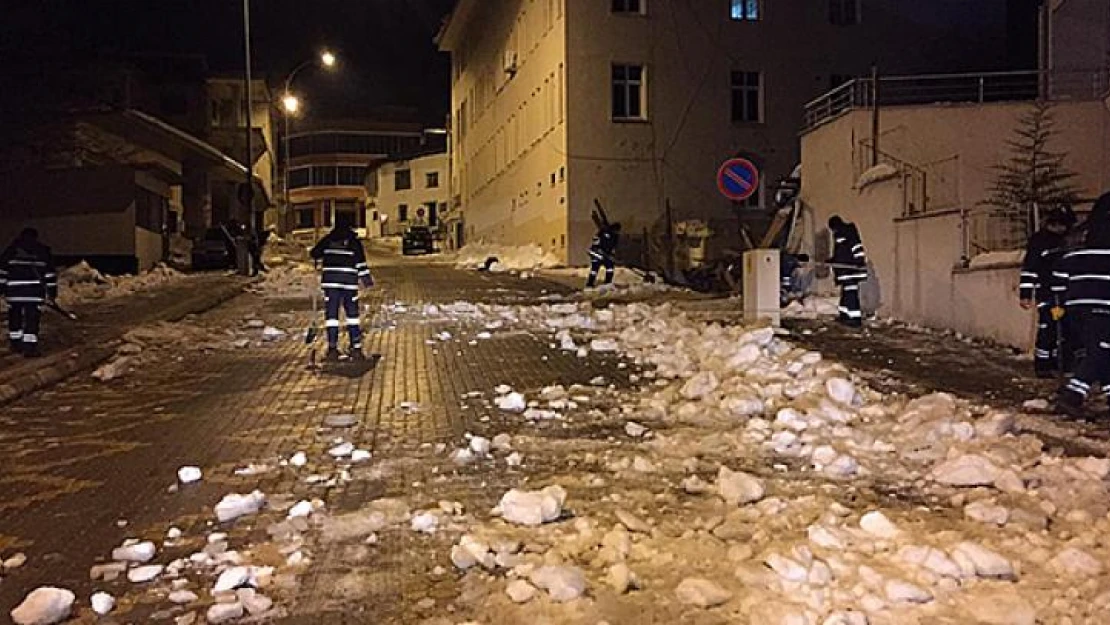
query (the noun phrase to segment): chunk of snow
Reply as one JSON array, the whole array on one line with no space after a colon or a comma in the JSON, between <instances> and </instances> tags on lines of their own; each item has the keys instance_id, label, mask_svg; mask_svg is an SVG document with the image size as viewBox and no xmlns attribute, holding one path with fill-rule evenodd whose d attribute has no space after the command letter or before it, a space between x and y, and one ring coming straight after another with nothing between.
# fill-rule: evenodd
<instances>
[{"instance_id":1,"label":"chunk of snow","mask_svg":"<svg viewBox=\"0 0 1110 625\"><path fill-rule=\"evenodd\" d=\"M730 505L742 505L752 503L761 500L765 493L765 487L762 481L752 475L739 471L733 471L723 465L719 470L717 486L719 495Z\"/></svg>"},{"instance_id":2,"label":"chunk of snow","mask_svg":"<svg viewBox=\"0 0 1110 625\"><path fill-rule=\"evenodd\" d=\"M61 622L69 617L76 598L75 594L69 590L53 587L39 587L27 595L25 599L9 613L15 625L51 625Z\"/></svg>"},{"instance_id":3,"label":"chunk of snow","mask_svg":"<svg viewBox=\"0 0 1110 625\"><path fill-rule=\"evenodd\" d=\"M209 607L206 613L207 622L214 625L231 621L244 617L244 605L237 601L232 603L217 603Z\"/></svg>"},{"instance_id":4,"label":"chunk of snow","mask_svg":"<svg viewBox=\"0 0 1110 625\"><path fill-rule=\"evenodd\" d=\"M507 433L500 433L495 436L492 441L492 447L500 451L510 451L512 447L512 436Z\"/></svg>"},{"instance_id":5,"label":"chunk of snow","mask_svg":"<svg viewBox=\"0 0 1110 625\"><path fill-rule=\"evenodd\" d=\"M242 588L236 591L236 596L244 607L247 613L253 616L261 615L270 610L273 605L273 600L259 593L253 588Z\"/></svg>"},{"instance_id":6,"label":"chunk of snow","mask_svg":"<svg viewBox=\"0 0 1110 625\"><path fill-rule=\"evenodd\" d=\"M720 383L715 373L711 371L702 371L691 378L684 384L681 390L681 394L688 399L701 399L711 394L718 388Z\"/></svg>"},{"instance_id":7,"label":"chunk of snow","mask_svg":"<svg viewBox=\"0 0 1110 625\"><path fill-rule=\"evenodd\" d=\"M616 340L609 338L603 339L593 339L590 344L590 349L595 352L614 352L619 351L619 346Z\"/></svg>"},{"instance_id":8,"label":"chunk of snow","mask_svg":"<svg viewBox=\"0 0 1110 625\"><path fill-rule=\"evenodd\" d=\"M1000 473L1000 469L985 457L973 454L966 454L937 465L930 473L930 478L937 482L945 485L967 487L992 485Z\"/></svg>"},{"instance_id":9,"label":"chunk of snow","mask_svg":"<svg viewBox=\"0 0 1110 625\"><path fill-rule=\"evenodd\" d=\"M182 589L171 592L168 596L169 601L177 605L182 605L192 603L200 600L197 594L188 590Z\"/></svg>"},{"instance_id":10,"label":"chunk of snow","mask_svg":"<svg viewBox=\"0 0 1110 625\"><path fill-rule=\"evenodd\" d=\"M566 497L566 491L560 486L549 486L539 491L524 491L513 489L505 493L499 503L502 518L509 522L529 526L536 526L559 519Z\"/></svg>"},{"instance_id":11,"label":"chunk of snow","mask_svg":"<svg viewBox=\"0 0 1110 625\"><path fill-rule=\"evenodd\" d=\"M328 453L335 458L343 458L351 455L355 449L354 444L347 442L343 442L331 448Z\"/></svg>"},{"instance_id":12,"label":"chunk of snow","mask_svg":"<svg viewBox=\"0 0 1110 625\"><path fill-rule=\"evenodd\" d=\"M638 438L644 436L649 430L647 427L633 421L629 421L625 425L624 429L627 435L634 438Z\"/></svg>"},{"instance_id":13,"label":"chunk of snow","mask_svg":"<svg viewBox=\"0 0 1110 625\"><path fill-rule=\"evenodd\" d=\"M193 466L184 466L178 469L178 479L183 484L189 484L202 480L202 472L200 468Z\"/></svg>"},{"instance_id":14,"label":"chunk of snow","mask_svg":"<svg viewBox=\"0 0 1110 625\"><path fill-rule=\"evenodd\" d=\"M1097 578L1102 572L1103 566L1101 562L1086 552L1074 547L1069 547L1058 554L1048 563L1051 568L1065 575L1085 579Z\"/></svg>"},{"instance_id":15,"label":"chunk of snow","mask_svg":"<svg viewBox=\"0 0 1110 625\"><path fill-rule=\"evenodd\" d=\"M527 407L527 403L523 395L516 392L512 392L496 399L496 405L501 410L507 412L519 413L524 411Z\"/></svg>"},{"instance_id":16,"label":"chunk of snow","mask_svg":"<svg viewBox=\"0 0 1110 625\"><path fill-rule=\"evenodd\" d=\"M892 579L887 581L884 587L884 593L887 599L894 603L926 603L933 600L933 595L928 591L914 584L902 580Z\"/></svg>"},{"instance_id":17,"label":"chunk of snow","mask_svg":"<svg viewBox=\"0 0 1110 625\"><path fill-rule=\"evenodd\" d=\"M997 553L975 543L969 542L962 542L953 549L952 556L959 563L964 562L971 565L971 572L981 577L1002 578L1013 578L1016 574L1009 560ZM965 568L963 563L960 568Z\"/></svg>"},{"instance_id":18,"label":"chunk of snow","mask_svg":"<svg viewBox=\"0 0 1110 625\"><path fill-rule=\"evenodd\" d=\"M491 447L491 442L486 438L479 436L475 436L470 439L469 444L471 451L480 456L484 456L489 454Z\"/></svg>"},{"instance_id":19,"label":"chunk of snow","mask_svg":"<svg viewBox=\"0 0 1110 625\"><path fill-rule=\"evenodd\" d=\"M362 449L355 449L351 454L350 458L351 462L357 463L366 461L371 459L372 455L370 451Z\"/></svg>"},{"instance_id":20,"label":"chunk of snow","mask_svg":"<svg viewBox=\"0 0 1110 625\"><path fill-rule=\"evenodd\" d=\"M1 563L0 566L4 571L11 571L21 567L27 562L27 557L23 552L18 552L8 558Z\"/></svg>"},{"instance_id":21,"label":"chunk of snow","mask_svg":"<svg viewBox=\"0 0 1110 625\"><path fill-rule=\"evenodd\" d=\"M552 601L559 602L566 602L578 599L586 590L586 578L582 571L576 567L566 566L543 566L532 572L529 579L537 587L547 591Z\"/></svg>"},{"instance_id":22,"label":"chunk of snow","mask_svg":"<svg viewBox=\"0 0 1110 625\"><path fill-rule=\"evenodd\" d=\"M862 516L860 522L860 527L869 534L876 537L886 539L891 539L895 538L900 534L900 530L880 511L871 511Z\"/></svg>"},{"instance_id":23,"label":"chunk of snow","mask_svg":"<svg viewBox=\"0 0 1110 625\"><path fill-rule=\"evenodd\" d=\"M505 460L506 464L511 467L516 467L520 466L523 462L523 456L518 452L512 452Z\"/></svg>"},{"instance_id":24,"label":"chunk of snow","mask_svg":"<svg viewBox=\"0 0 1110 625\"><path fill-rule=\"evenodd\" d=\"M265 503L266 497L262 492L256 490L249 494L245 495L233 493L224 496L215 507L215 511L218 521L222 523L236 519L240 517L257 513Z\"/></svg>"},{"instance_id":25,"label":"chunk of snow","mask_svg":"<svg viewBox=\"0 0 1110 625\"><path fill-rule=\"evenodd\" d=\"M270 342L280 340L286 337L287 333L283 330L272 326L268 326L263 329L262 336L263 340Z\"/></svg>"},{"instance_id":26,"label":"chunk of snow","mask_svg":"<svg viewBox=\"0 0 1110 625\"><path fill-rule=\"evenodd\" d=\"M314 509L312 502L306 500L302 500L297 503L288 511L287 516L288 519L307 517L313 513Z\"/></svg>"},{"instance_id":27,"label":"chunk of snow","mask_svg":"<svg viewBox=\"0 0 1110 625\"><path fill-rule=\"evenodd\" d=\"M101 616L107 615L115 606L115 598L110 594L103 592L97 592L91 596L90 603L94 612Z\"/></svg>"},{"instance_id":28,"label":"chunk of snow","mask_svg":"<svg viewBox=\"0 0 1110 625\"><path fill-rule=\"evenodd\" d=\"M295 467L304 467L307 463L307 455L303 452L296 452L289 460L289 464Z\"/></svg>"},{"instance_id":29,"label":"chunk of snow","mask_svg":"<svg viewBox=\"0 0 1110 625\"><path fill-rule=\"evenodd\" d=\"M700 578L685 578L676 588L675 593L678 600L682 603L705 609L724 604L732 598L732 594L711 581Z\"/></svg>"},{"instance_id":30,"label":"chunk of snow","mask_svg":"<svg viewBox=\"0 0 1110 625\"><path fill-rule=\"evenodd\" d=\"M112 553L112 559L117 561L139 563L145 563L153 559L156 553L156 547L152 541L143 542L122 546L114 549Z\"/></svg>"},{"instance_id":31,"label":"chunk of snow","mask_svg":"<svg viewBox=\"0 0 1110 625\"><path fill-rule=\"evenodd\" d=\"M411 521L411 529L416 532L428 534L434 534L438 528L439 520L437 516L430 512L422 512L414 516Z\"/></svg>"},{"instance_id":32,"label":"chunk of snow","mask_svg":"<svg viewBox=\"0 0 1110 625\"><path fill-rule=\"evenodd\" d=\"M829 398L842 405L847 406L852 405L856 398L857 394L855 387L850 381L842 378L830 378L826 383L826 388Z\"/></svg>"},{"instance_id":33,"label":"chunk of snow","mask_svg":"<svg viewBox=\"0 0 1110 625\"><path fill-rule=\"evenodd\" d=\"M164 570L164 565L145 565L130 569L127 574L128 580L134 583L143 583L151 581L161 575Z\"/></svg>"},{"instance_id":34,"label":"chunk of snow","mask_svg":"<svg viewBox=\"0 0 1110 625\"><path fill-rule=\"evenodd\" d=\"M538 592L536 588L525 580L517 579L510 582L506 588L506 593L514 603L521 604L532 600Z\"/></svg>"}]
</instances>

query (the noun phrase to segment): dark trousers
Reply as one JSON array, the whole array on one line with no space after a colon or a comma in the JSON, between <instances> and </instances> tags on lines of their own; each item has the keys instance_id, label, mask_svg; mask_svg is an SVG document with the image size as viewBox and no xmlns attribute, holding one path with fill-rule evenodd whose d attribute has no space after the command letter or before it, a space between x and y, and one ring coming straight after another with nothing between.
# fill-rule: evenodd
<instances>
[{"instance_id":1,"label":"dark trousers","mask_svg":"<svg viewBox=\"0 0 1110 625\"><path fill-rule=\"evenodd\" d=\"M39 334L41 315L40 305L35 303L20 303L10 303L9 314L9 338L12 342L20 343L24 346L36 346L39 340Z\"/></svg>"},{"instance_id":2,"label":"dark trousers","mask_svg":"<svg viewBox=\"0 0 1110 625\"><path fill-rule=\"evenodd\" d=\"M1034 362L1036 374L1047 374L1057 372L1062 362L1065 371L1069 369L1072 362L1074 346L1066 330L1066 325L1072 324L1067 318L1057 321L1052 318L1051 310L1056 304L1054 299L1049 301L1038 301L1037 306L1038 315L1037 319L1038 323L1034 353Z\"/></svg>"},{"instance_id":3,"label":"dark trousers","mask_svg":"<svg viewBox=\"0 0 1110 625\"><path fill-rule=\"evenodd\" d=\"M354 290L334 289L324 289L327 340L329 349L338 348L340 329L340 307L344 312L345 322L349 335L351 348L355 350L361 349L361 333L359 313L358 292Z\"/></svg>"},{"instance_id":4,"label":"dark trousers","mask_svg":"<svg viewBox=\"0 0 1110 625\"><path fill-rule=\"evenodd\" d=\"M838 311L840 321L848 325L855 327L862 326L863 316L860 295L860 287L861 281L853 279L838 281L841 289Z\"/></svg>"},{"instance_id":5,"label":"dark trousers","mask_svg":"<svg viewBox=\"0 0 1110 625\"><path fill-rule=\"evenodd\" d=\"M1098 390L1101 384L1104 391L1110 391L1110 310L1095 310L1082 313L1080 321L1082 325L1082 341L1086 354L1078 366L1074 375L1065 388L1085 398L1094 390Z\"/></svg>"},{"instance_id":6,"label":"dark trousers","mask_svg":"<svg viewBox=\"0 0 1110 625\"><path fill-rule=\"evenodd\" d=\"M604 284L611 284L613 280L615 266L612 257L603 253L592 250L589 253L591 261L590 270L587 282L587 287L594 287L601 267L605 268L606 272Z\"/></svg>"}]
</instances>

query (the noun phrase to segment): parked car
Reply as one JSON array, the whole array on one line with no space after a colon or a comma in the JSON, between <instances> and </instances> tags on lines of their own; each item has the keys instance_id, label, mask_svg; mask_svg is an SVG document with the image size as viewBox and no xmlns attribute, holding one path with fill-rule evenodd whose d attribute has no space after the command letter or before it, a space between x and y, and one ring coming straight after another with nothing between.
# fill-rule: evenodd
<instances>
[{"instance_id":1,"label":"parked car","mask_svg":"<svg viewBox=\"0 0 1110 625\"><path fill-rule=\"evenodd\" d=\"M426 226L410 226L404 234L402 240L402 251L403 255L410 255L418 253L429 254L434 253L434 242L431 230Z\"/></svg>"},{"instance_id":2,"label":"parked car","mask_svg":"<svg viewBox=\"0 0 1110 625\"><path fill-rule=\"evenodd\" d=\"M227 234L222 228L210 228L205 231L204 235L194 242L191 257L193 270L220 270L233 268L235 264Z\"/></svg>"}]
</instances>

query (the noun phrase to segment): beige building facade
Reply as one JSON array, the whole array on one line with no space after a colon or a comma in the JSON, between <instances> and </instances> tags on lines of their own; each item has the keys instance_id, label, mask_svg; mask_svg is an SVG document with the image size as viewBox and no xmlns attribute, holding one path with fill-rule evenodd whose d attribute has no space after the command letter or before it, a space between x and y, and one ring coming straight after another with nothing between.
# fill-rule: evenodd
<instances>
[{"instance_id":1,"label":"beige building facade","mask_svg":"<svg viewBox=\"0 0 1110 625\"><path fill-rule=\"evenodd\" d=\"M620 255L629 262L642 260L645 232L657 226L669 205L675 220L698 218L708 221L723 245L739 247L739 219L770 202L774 182L789 175L799 160L798 133L805 103L849 77L866 74L874 61L889 72L943 71L970 62L987 69L1004 63L991 43L1005 20L1005 2L984 2L980 14L982 51L970 61L948 58L956 34L901 17L895 5L916 3L860 0L783 4L764 0L725 0L685 3L674 0L460 0L438 39L440 48L452 54L451 202L461 210L467 239L513 244L537 243L572 264L583 263L594 231L590 216L596 198L624 228L626 242ZM753 199L739 204L725 199L717 190L716 173L723 160L744 155L760 167L763 183Z\"/></svg>"},{"instance_id":2,"label":"beige building facade","mask_svg":"<svg viewBox=\"0 0 1110 625\"><path fill-rule=\"evenodd\" d=\"M445 152L421 155L387 161L375 169L368 180L367 229L369 237L401 235L410 224L427 226L435 231L443 231L443 221L448 205L448 158Z\"/></svg>"}]
</instances>

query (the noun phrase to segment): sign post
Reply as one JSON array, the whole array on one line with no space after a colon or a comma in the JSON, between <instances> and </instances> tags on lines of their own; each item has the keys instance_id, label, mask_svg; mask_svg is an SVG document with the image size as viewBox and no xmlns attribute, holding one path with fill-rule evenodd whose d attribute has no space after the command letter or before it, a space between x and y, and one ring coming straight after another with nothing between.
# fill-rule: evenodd
<instances>
[{"instance_id":1,"label":"sign post","mask_svg":"<svg viewBox=\"0 0 1110 625\"><path fill-rule=\"evenodd\" d=\"M718 171L717 178L718 189L727 198L734 201L743 201L749 199L758 192L760 177L758 169L751 161L743 158L733 158L724 162Z\"/></svg>"}]
</instances>

